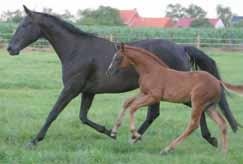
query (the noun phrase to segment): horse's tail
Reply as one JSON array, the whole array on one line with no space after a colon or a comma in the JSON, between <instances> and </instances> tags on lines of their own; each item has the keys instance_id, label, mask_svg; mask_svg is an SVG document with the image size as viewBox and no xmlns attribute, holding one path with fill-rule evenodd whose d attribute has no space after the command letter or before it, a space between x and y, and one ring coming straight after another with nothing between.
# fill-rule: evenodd
<instances>
[{"instance_id":1,"label":"horse's tail","mask_svg":"<svg viewBox=\"0 0 243 164\"><path fill-rule=\"evenodd\" d=\"M221 81L221 83L224 87L225 88L228 90L238 94L242 96L243 96L243 85L238 85L238 86L227 83L223 81Z\"/></svg>"},{"instance_id":2,"label":"horse's tail","mask_svg":"<svg viewBox=\"0 0 243 164\"><path fill-rule=\"evenodd\" d=\"M207 55L202 51L192 46L184 46L185 48L185 50L190 57L192 65L194 66L196 70L200 69L208 72L213 75L218 79L221 80L221 78L216 64L214 60ZM238 129L239 124L237 122L232 113L230 109L227 101L225 95L224 91L222 91L222 93L221 98L219 102L219 106L222 112L226 118L230 125L233 131L236 132Z\"/></svg>"}]
</instances>

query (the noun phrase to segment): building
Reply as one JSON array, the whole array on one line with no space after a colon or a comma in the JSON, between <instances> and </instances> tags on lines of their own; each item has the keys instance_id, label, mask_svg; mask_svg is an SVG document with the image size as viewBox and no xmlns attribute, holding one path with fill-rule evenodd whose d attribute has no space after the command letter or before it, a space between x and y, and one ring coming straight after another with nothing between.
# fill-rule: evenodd
<instances>
[{"instance_id":1,"label":"building","mask_svg":"<svg viewBox=\"0 0 243 164\"><path fill-rule=\"evenodd\" d=\"M155 18L141 17L137 11L138 10L134 9L132 10L120 10L119 13L122 20L124 24L128 26L129 27L146 27L163 28L169 28L174 27L174 24L171 18L166 17L164 18Z\"/></svg>"},{"instance_id":2,"label":"building","mask_svg":"<svg viewBox=\"0 0 243 164\"><path fill-rule=\"evenodd\" d=\"M242 21L243 21L243 16L233 16L231 20L232 25L233 24L236 24Z\"/></svg>"},{"instance_id":3,"label":"building","mask_svg":"<svg viewBox=\"0 0 243 164\"><path fill-rule=\"evenodd\" d=\"M193 20L193 18L182 18L178 20L176 24L176 27L182 28L186 28L190 27ZM213 26L212 27L217 29L220 28L224 28L225 26L222 20L217 18L210 18L208 19L209 23Z\"/></svg>"},{"instance_id":4,"label":"building","mask_svg":"<svg viewBox=\"0 0 243 164\"><path fill-rule=\"evenodd\" d=\"M218 18L212 18L208 19L209 23L215 28L217 29L221 28L225 28L225 26L222 20Z\"/></svg>"}]
</instances>

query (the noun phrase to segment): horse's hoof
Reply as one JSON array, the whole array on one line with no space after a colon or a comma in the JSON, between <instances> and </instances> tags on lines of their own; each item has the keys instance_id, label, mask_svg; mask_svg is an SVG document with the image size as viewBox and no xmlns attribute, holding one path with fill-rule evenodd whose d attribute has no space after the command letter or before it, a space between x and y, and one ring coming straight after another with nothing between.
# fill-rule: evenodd
<instances>
[{"instance_id":1,"label":"horse's hoof","mask_svg":"<svg viewBox=\"0 0 243 164\"><path fill-rule=\"evenodd\" d=\"M32 150L36 148L37 146L37 142L36 144L35 140L30 141L29 143L27 143L25 147L26 147L26 149Z\"/></svg>"},{"instance_id":2,"label":"horse's hoof","mask_svg":"<svg viewBox=\"0 0 243 164\"><path fill-rule=\"evenodd\" d=\"M117 133L115 132L111 132L110 137L115 140L116 140L117 136Z\"/></svg>"},{"instance_id":3,"label":"horse's hoof","mask_svg":"<svg viewBox=\"0 0 243 164\"><path fill-rule=\"evenodd\" d=\"M213 137L212 137L209 142L211 145L217 148L218 147L218 143L217 138Z\"/></svg>"},{"instance_id":4,"label":"horse's hoof","mask_svg":"<svg viewBox=\"0 0 243 164\"><path fill-rule=\"evenodd\" d=\"M166 148L160 151L160 155L164 156L174 152L174 150L169 148Z\"/></svg>"},{"instance_id":5,"label":"horse's hoof","mask_svg":"<svg viewBox=\"0 0 243 164\"><path fill-rule=\"evenodd\" d=\"M116 140L116 134L111 130L106 130L105 133L106 135L115 140Z\"/></svg>"}]
</instances>

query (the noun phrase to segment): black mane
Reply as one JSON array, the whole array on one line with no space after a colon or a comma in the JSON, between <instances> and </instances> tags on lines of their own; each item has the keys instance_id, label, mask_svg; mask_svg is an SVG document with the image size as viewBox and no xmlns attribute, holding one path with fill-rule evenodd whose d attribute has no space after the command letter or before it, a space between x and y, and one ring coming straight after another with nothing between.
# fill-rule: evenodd
<instances>
[{"instance_id":1,"label":"black mane","mask_svg":"<svg viewBox=\"0 0 243 164\"><path fill-rule=\"evenodd\" d=\"M46 17L53 19L55 22L56 23L63 27L68 31L75 34L83 36L94 37L98 36L97 35L93 33L85 32L76 27L72 24L63 20L60 18L56 16L45 13L36 12L34 13L40 14Z\"/></svg>"}]
</instances>

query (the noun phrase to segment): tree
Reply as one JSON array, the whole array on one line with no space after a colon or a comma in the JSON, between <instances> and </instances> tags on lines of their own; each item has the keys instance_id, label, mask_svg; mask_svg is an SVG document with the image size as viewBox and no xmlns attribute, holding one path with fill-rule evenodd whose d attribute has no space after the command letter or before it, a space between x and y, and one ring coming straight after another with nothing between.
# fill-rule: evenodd
<instances>
[{"instance_id":1,"label":"tree","mask_svg":"<svg viewBox=\"0 0 243 164\"><path fill-rule=\"evenodd\" d=\"M192 21L191 26L191 27L200 28L210 28L213 26L209 23L208 19L202 18L198 19L196 19Z\"/></svg>"},{"instance_id":2,"label":"tree","mask_svg":"<svg viewBox=\"0 0 243 164\"><path fill-rule=\"evenodd\" d=\"M186 8L181 5L177 3L178 4L169 4L166 9L166 16L168 17L170 17L174 20L172 21L176 21L180 19L180 18L184 18L185 16L185 14Z\"/></svg>"},{"instance_id":3,"label":"tree","mask_svg":"<svg viewBox=\"0 0 243 164\"><path fill-rule=\"evenodd\" d=\"M225 26L226 27L230 27L231 25L231 19L233 15L233 14L230 8L228 7L223 7L222 5L218 5L216 10L217 10L218 19L219 17L223 22Z\"/></svg>"},{"instance_id":4,"label":"tree","mask_svg":"<svg viewBox=\"0 0 243 164\"><path fill-rule=\"evenodd\" d=\"M65 20L70 21L72 21L74 19L74 15L68 10L65 10L64 13L59 15L59 16Z\"/></svg>"},{"instance_id":5,"label":"tree","mask_svg":"<svg viewBox=\"0 0 243 164\"><path fill-rule=\"evenodd\" d=\"M96 10L87 9L83 10L79 10L78 13L79 18L77 21L78 24L92 25L96 24L97 25L107 25L111 26L118 25L123 25L122 21L119 15L119 13L116 9L109 7L101 6Z\"/></svg>"},{"instance_id":6,"label":"tree","mask_svg":"<svg viewBox=\"0 0 243 164\"><path fill-rule=\"evenodd\" d=\"M20 10L10 11L9 10L4 12L3 12L2 16L1 14L2 19L8 22L19 23L23 18L23 14Z\"/></svg>"},{"instance_id":7,"label":"tree","mask_svg":"<svg viewBox=\"0 0 243 164\"><path fill-rule=\"evenodd\" d=\"M44 7L42 11L44 13L51 14L51 15L55 14L53 11L53 9Z\"/></svg>"},{"instance_id":8,"label":"tree","mask_svg":"<svg viewBox=\"0 0 243 164\"><path fill-rule=\"evenodd\" d=\"M199 6L192 4L186 9L185 13L186 12L185 16L186 14L186 16L197 20L198 19L204 19L206 15L207 14L205 10L204 10Z\"/></svg>"}]
</instances>

